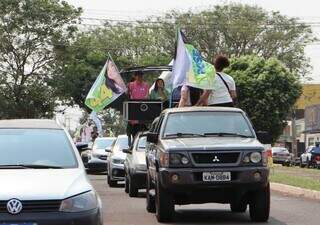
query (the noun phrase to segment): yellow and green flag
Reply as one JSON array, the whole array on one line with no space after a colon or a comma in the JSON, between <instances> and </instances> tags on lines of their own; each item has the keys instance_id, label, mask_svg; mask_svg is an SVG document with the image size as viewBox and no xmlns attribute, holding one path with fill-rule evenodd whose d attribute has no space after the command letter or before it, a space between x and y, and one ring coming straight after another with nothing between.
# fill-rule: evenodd
<instances>
[{"instance_id":1,"label":"yellow and green flag","mask_svg":"<svg viewBox=\"0 0 320 225\"><path fill-rule=\"evenodd\" d=\"M127 91L126 86L114 62L110 59L108 59L96 80L90 90L86 98L85 103L89 108L96 112L103 110L104 108L115 100L120 96Z\"/></svg>"}]
</instances>

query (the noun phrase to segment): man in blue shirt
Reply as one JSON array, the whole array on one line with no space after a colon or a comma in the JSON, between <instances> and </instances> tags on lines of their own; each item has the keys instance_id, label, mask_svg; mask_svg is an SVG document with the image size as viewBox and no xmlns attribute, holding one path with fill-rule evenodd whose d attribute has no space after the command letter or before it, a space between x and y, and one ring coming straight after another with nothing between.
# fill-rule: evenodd
<instances>
[{"instance_id":1,"label":"man in blue shirt","mask_svg":"<svg viewBox=\"0 0 320 225\"><path fill-rule=\"evenodd\" d=\"M313 147L313 150L312 148L311 153L320 154L320 150L319 143L316 143L315 147Z\"/></svg>"}]
</instances>

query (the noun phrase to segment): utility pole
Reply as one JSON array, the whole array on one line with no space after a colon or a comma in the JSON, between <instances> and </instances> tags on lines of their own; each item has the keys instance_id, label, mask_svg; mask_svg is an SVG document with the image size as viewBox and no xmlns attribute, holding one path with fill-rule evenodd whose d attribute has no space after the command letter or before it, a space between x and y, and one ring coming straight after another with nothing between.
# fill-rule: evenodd
<instances>
[{"instance_id":1,"label":"utility pole","mask_svg":"<svg viewBox=\"0 0 320 225\"><path fill-rule=\"evenodd\" d=\"M292 116L291 128L292 130L292 152L294 155L294 157L298 157L297 146L296 131L296 118L295 109L293 109Z\"/></svg>"}]
</instances>

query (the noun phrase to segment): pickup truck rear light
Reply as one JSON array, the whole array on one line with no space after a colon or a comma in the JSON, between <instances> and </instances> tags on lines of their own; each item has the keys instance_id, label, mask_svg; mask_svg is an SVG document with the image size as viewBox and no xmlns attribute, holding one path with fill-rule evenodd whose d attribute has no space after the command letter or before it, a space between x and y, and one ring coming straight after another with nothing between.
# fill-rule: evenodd
<instances>
[{"instance_id":1,"label":"pickup truck rear light","mask_svg":"<svg viewBox=\"0 0 320 225\"><path fill-rule=\"evenodd\" d=\"M320 161L320 156L316 156L315 159L316 161Z\"/></svg>"}]
</instances>

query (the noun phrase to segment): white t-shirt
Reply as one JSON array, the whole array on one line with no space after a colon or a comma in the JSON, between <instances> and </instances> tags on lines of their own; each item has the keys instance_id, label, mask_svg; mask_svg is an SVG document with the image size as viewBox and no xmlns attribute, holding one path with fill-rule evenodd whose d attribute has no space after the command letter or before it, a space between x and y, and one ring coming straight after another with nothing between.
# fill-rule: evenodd
<instances>
[{"instance_id":1,"label":"white t-shirt","mask_svg":"<svg viewBox=\"0 0 320 225\"><path fill-rule=\"evenodd\" d=\"M214 88L208 99L208 105L211 105L225 103L229 103L233 101L228 90L226 86L220 77L220 76L216 74ZM221 72L219 72L219 73L228 85L229 89L235 91L236 89L235 83L233 78L229 75L225 73Z\"/></svg>"}]
</instances>

